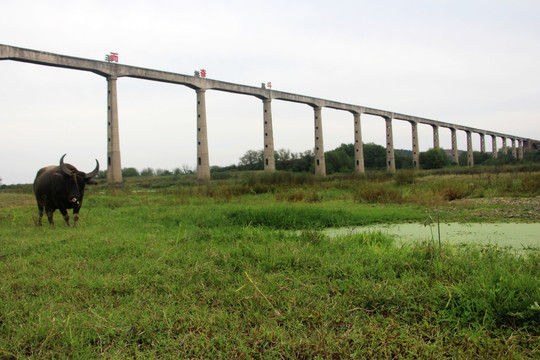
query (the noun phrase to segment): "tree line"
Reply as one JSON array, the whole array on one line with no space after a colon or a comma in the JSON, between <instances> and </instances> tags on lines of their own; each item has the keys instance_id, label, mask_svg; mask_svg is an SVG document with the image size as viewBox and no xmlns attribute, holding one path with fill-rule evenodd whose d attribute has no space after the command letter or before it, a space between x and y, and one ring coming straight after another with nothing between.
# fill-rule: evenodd
<instances>
[{"instance_id":1,"label":"tree line","mask_svg":"<svg viewBox=\"0 0 540 360\"><path fill-rule=\"evenodd\" d=\"M282 149L275 152L275 162L277 170L284 170L298 172L314 172L314 160L315 156L313 150L308 150L304 152L294 153L289 150ZM347 173L354 172L355 157L354 159L355 150L353 144L341 144L338 148L325 152L326 174L339 173ZM386 151L384 147L373 143L368 143L363 145L364 155L364 165L367 170L379 170L386 169ZM239 170L262 170L264 158L263 150L249 150L241 157L237 166L234 167ZM395 150L396 168L412 168L412 152L407 150Z\"/></svg>"},{"instance_id":2,"label":"tree line","mask_svg":"<svg viewBox=\"0 0 540 360\"><path fill-rule=\"evenodd\" d=\"M353 144L341 144L338 148L325 152L326 174L355 172L355 150ZM275 152L275 162L277 170L285 170L299 172L314 172L314 152L310 150L296 154L283 149ZM433 148L419 154L420 165L421 169L436 169L445 167L453 164L451 155L441 148ZM372 143L363 144L364 160L364 166L366 170L386 170L386 150L383 146ZM491 153L473 152L474 165L503 165L520 163L522 161L509 154L505 154L500 150L496 159ZM263 170L264 157L263 150L248 150L240 159L238 165L225 168L229 170L233 169L244 170ZM396 169L413 169L412 151L408 150L398 149L394 151ZM536 151L525 152L523 162L527 163L540 162L540 152ZM458 159L459 165L467 166L467 152L461 152Z\"/></svg>"},{"instance_id":3,"label":"tree line","mask_svg":"<svg viewBox=\"0 0 540 360\"><path fill-rule=\"evenodd\" d=\"M296 153L286 149L275 150L275 162L276 170L313 173L315 153L311 150ZM341 144L338 148L325 152L326 174L354 172L355 153L354 144ZM226 166L212 166L210 171L214 173L227 171L264 170L264 151L260 150L248 150L239 160L238 164ZM365 170L386 170L386 150L383 146L372 143L363 144ZM450 154L440 148L433 148L419 155L421 169L436 169L445 167L453 164ZM193 174L197 171L186 165L171 170L147 168L141 170L131 167L122 169L122 177L176 175ZM516 164L522 162L509 154L505 154L500 150L496 159L491 153L473 152L474 165L499 165ZM396 149L395 154L396 169L409 169L413 167L411 150ZM523 162L527 163L540 162L540 151L535 151L525 152ZM463 151L459 156L459 165L467 166L467 152ZM106 178L106 171L101 171L100 177Z\"/></svg>"}]
</instances>

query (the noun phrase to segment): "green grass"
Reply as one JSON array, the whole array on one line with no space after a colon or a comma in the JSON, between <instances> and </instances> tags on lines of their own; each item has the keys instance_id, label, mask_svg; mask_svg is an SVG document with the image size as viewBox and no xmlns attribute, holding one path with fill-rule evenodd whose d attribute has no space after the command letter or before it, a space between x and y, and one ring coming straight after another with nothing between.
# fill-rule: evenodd
<instances>
[{"instance_id":1,"label":"green grass","mask_svg":"<svg viewBox=\"0 0 540 360\"><path fill-rule=\"evenodd\" d=\"M390 222L425 221L435 210L431 204L409 200L420 187L438 194L440 178L421 178L413 184L395 184L391 178L381 179L382 186L398 191L402 199L397 203L374 204L359 198L355 191L365 180L330 179L323 182L276 177L281 183L249 179L213 184L208 187L175 186L152 192L113 191L94 188L87 193L78 228L67 228L59 220L56 227L34 227L36 208L28 191L0 194L0 359L52 358L155 358L166 359L189 358L456 358L515 359L538 358L540 350L540 250L531 248L525 257L495 246L455 246L428 242L403 245L378 232L327 238L320 228ZM448 202L441 197L436 209L443 219L484 221L492 218L493 203ZM519 213L530 198L532 209L539 205L532 197L522 201L497 204L497 209ZM468 174L453 183L471 181ZM305 197L283 195L299 193L301 189ZM319 195L315 202L310 194ZM532 193L520 190L527 197Z\"/></svg>"}]
</instances>

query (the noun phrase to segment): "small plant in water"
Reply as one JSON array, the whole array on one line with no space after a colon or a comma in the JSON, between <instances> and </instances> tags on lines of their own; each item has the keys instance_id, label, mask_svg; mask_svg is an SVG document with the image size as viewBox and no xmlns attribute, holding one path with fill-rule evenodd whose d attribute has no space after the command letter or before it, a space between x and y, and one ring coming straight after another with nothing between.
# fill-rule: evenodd
<instances>
[{"instance_id":1,"label":"small plant in water","mask_svg":"<svg viewBox=\"0 0 540 360\"><path fill-rule=\"evenodd\" d=\"M441 249L441 241L440 220L440 212L438 209L434 209L434 213L436 214L436 219L435 219L430 215L428 215L428 219L425 220L423 224L425 226L429 226L430 228L431 236L433 245L435 242L435 240L433 232L433 224L436 223L437 225L437 235L439 250Z\"/></svg>"}]
</instances>

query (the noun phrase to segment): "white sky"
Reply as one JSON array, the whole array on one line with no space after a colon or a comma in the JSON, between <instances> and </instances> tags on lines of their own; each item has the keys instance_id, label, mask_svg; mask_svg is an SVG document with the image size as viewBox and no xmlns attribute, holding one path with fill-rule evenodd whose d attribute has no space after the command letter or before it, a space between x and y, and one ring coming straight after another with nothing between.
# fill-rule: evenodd
<instances>
[{"instance_id":1,"label":"white sky","mask_svg":"<svg viewBox=\"0 0 540 360\"><path fill-rule=\"evenodd\" d=\"M119 53L119 63L192 75L194 70L206 68L209 78L252 86L271 81L274 89L412 115L540 140L540 1L536 0L403 0L353 1L285 0L264 1L252 0L205 1L69 0L3 0L0 4L0 44L99 60L111 51ZM85 172L94 168L94 157L106 168L106 79L92 73L0 60L0 176L3 184L31 183L39 167L57 163L62 154L68 153L66 160ZM194 170L196 162L196 93L188 87L120 77L118 84L121 153L123 167L172 169L186 165ZM221 166L235 164L246 150L263 148L263 104L258 98L209 90L206 94L210 163ZM275 100L272 104L275 148L300 152L314 147L313 111L309 106ZM353 118L351 113L323 108L325 151L353 141ZM385 134L383 118L364 115L362 119L363 141L384 145ZM394 121L394 148L412 149L409 123ZM433 146L431 126L419 125L420 150L424 151ZM441 147L450 148L450 130L440 129ZM466 149L465 133L458 133L458 148ZM473 135L473 147L479 151L479 135ZM491 151L491 139L487 137L487 150Z\"/></svg>"}]
</instances>

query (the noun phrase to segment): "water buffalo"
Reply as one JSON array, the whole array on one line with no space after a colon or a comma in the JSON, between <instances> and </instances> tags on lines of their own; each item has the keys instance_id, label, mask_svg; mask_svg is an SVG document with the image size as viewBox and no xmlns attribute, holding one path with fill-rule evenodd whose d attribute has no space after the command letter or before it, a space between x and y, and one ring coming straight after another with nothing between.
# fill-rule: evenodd
<instances>
[{"instance_id":1,"label":"water buffalo","mask_svg":"<svg viewBox=\"0 0 540 360\"><path fill-rule=\"evenodd\" d=\"M77 170L73 165L64 163L65 153L60 160L59 166L51 166L45 167L39 170L34 181L34 193L36 197L39 212L38 217L38 225L41 225L41 221L43 214L43 208L46 211L49 223L53 226L53 214L56 209L59 209L63 216L67 226L70 226L67 209L73 209L73 226L76 226L79 217L78 215L83 201L84 189L86 184L97 184L97 181L91 179L99 172L99 163L96 158L96 166L94 170L88 174Z\"/></svg>"}]
</instances>

